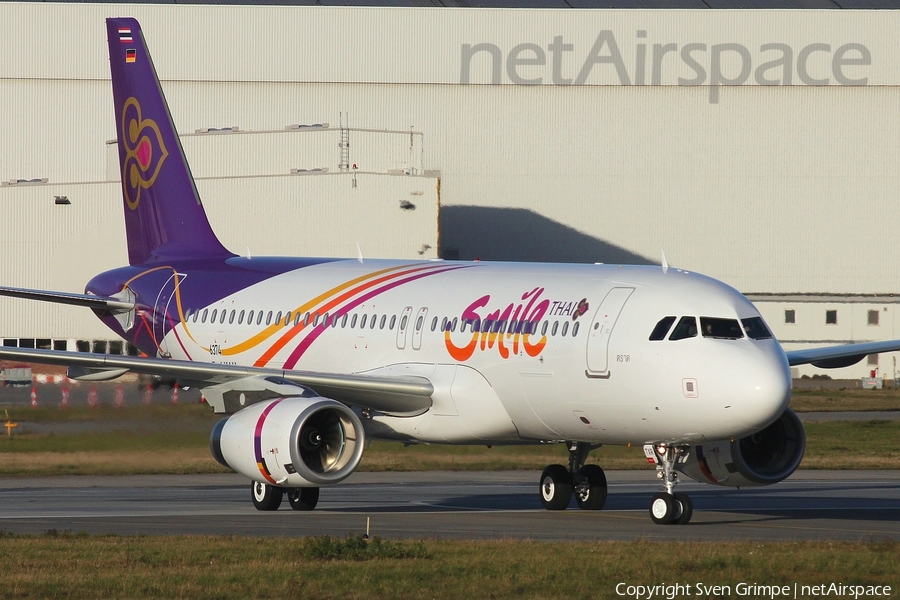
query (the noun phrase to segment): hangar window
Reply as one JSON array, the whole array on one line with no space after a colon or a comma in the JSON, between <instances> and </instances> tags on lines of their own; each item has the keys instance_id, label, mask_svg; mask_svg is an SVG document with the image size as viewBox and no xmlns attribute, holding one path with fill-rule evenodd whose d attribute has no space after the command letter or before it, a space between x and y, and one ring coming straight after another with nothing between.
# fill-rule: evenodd
<instances>
[{"instance_id":1,"label":"hangar window","mask_svg":"<svg viewBox=\"0 0 900 600\"><path fill-rule=\"evenodd\" d=\"M769 339L774 337L773 335L764 322L761 317L745 318L741 320L748 337L758 340L761 339Z\"/></svg>"},{"instance_id":2,"label":"hangar window","mask_svg":"<svg viewBox=\"0 0 900 600\"><path fill-rule=\"evenodd\" d=\"M674 316L666 316L657 323L650 335L649 340L652 341L657 341L664 340L666 335L677 318Z\"/></svg>"},{"instance_id":3,"label":"hangar window","mask_svg":"<svg viewBox=\"0 0 900 600\"><path fill-rule=\"evenodd\" d=\"M877 354L871 354L867 356L867 365L870 366L878 366L879 354L875 353Z\"/></svg>"},{"instance_id":4,"label":"hangar window","mask_svg":"<svg viewBox=\"0 0 900 600\"><path fill-rule=\"evenodd\" d=\"M868 325L879 326L879 314L880 314L878 310L869 310L867 320Z\"/></svg>"},{"instance_id":5,"label":"hangar window","mask_svg":"<svg viewBox=\"0 0 900 600\"><path fill-rule=\"evenodd\" d=\"M786 309L784 314L785 314L784 322L787 324L795 324L796 320L795 311L794 309Z\"/></svg>"},{"instance_id":6,"label":"hangar window","mask_svg":"<svg viewBox=\"0 0 900 600\"><path fill-rule=\"evenodd\" d=\"M825 320L826 324L830 324L837 325L837 310L827 310L826 313Z\"/></svg>"},{"instance_id":7,"label":"hangar window","mask_svg":"<svg viewBox=\"0 0 900 600\"><path fill-rule=\"evenodd\" d=\"M739 339L745 337L736 319L730 319L707 317L701 317L700 320L702 333L703 337L707 337L721 339Z\"/></svg>"},{"instance_id":8,"label":"hangar window","mask_svg":"<svg viewBox=\"0 0 900 600\"><path fill-rule=\"evenodd\" d=\"M697 336L697 329L696 318L692 316L681 318L669 337L669 340L674 341L695 337Z\"/></svg>"}]
</instances>

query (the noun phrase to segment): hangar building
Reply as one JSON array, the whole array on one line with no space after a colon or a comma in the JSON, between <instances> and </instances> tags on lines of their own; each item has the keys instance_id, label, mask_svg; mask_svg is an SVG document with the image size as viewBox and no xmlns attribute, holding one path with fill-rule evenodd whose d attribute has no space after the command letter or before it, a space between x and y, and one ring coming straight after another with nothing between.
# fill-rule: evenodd
<instances>
[{"instance_id":1,"label":"hangar building","mask_svg":"<svg viewBox=\"0 0 900 600\"><path fill-rule=\"evenodd\" d=\"M116 135L103 18L130 14L140 20L209 216L226 246L239 254L356 255L356 244L373 257L656 263L662 250L671 265L721 278L753 299L786 347L900 338L900 246L894 240L900 216L893 208L900 184L895 162L900 154L900 51L895 42L900 16L896 10L827 10L839 3L809 0L808 9L714 10L701 8L643 9L567 8L585 3L548 0L537 8L473 8L0 2L0 15L9 26L0 38L0 171L3 226L1 280L5 285L78 291L94 273L126 263L114 140ZM104 349L109 334L84 310L0 298L0 334L5 344ZM831 375L896 374L895 358L884 354Z\"/></svg>"}]
</instances>

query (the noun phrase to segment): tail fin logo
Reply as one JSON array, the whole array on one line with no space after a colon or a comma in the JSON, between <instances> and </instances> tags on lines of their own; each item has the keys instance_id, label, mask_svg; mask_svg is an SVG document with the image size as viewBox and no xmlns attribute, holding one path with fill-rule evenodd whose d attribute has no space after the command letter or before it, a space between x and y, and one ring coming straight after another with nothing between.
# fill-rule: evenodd
<instances>
[{"instance_id":1,"label":"tail fin logo","mask_svg":"<svg viewBox=\"0 0 900 600\"><path fill-rule=\"evenodd\" d=\"M157 124L153 119L143 119L140 104L136 98L129 97L122 110L120 140L125 154L122 164L122 181L124 197L130 209L135 210L139 205L142 191L152 186L159 174L162 166L169 154Z\"/></svg>"}]
</instances>

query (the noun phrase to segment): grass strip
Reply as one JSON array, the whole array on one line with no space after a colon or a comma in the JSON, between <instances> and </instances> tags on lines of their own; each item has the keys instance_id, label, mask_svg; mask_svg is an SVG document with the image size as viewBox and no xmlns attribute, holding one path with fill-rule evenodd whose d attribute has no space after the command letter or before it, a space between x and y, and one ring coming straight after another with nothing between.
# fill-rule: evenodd
<instances>
[{"instance_id":1,"label":"grass strip","mask_svg":"<svg viewBox=\"0 0 900 600\"><path fill-rule=\"evenodd\" d=\"M896 541L779 543L659 543L491 541L396 541L325 538L169 537L129 537L74 535L52 531L43 536L0 536L0 561L5 567L0 596L20 598L100 597L117 598L374 598L497 598L616 598L616 584L691 584L691 598L745 598L737 586L742 582L778 585L842 583L846 585L890 585L897 590L900 546ZM726 593L698 593L697 584L728 586Z\"/></svg>"},{"instance_id":2,"label":"grass strip","mask_svg":"<svg viewBox=\"0 0 900 600\"><path fill-rule=\"evenodd\" d=\"M192 474L229 472L213 460L208 448L207 433L174 432L146 434L131 432L101 432L94 434L53 435L28 435L0 439L0 476L151 474ZM547 464L566 464L567 453L562 444L530 446L486 446L404 445L390 442L372 442L364 453L359 471L459 471L542 470ZM871 420L867 421L810 423L805 426L807 433L807 450L801 469L895 469L900 462L900 421ZM588 462L613 470L649 468L640 448L606 446L592 453Z\"/></svg>"}]
</instances>

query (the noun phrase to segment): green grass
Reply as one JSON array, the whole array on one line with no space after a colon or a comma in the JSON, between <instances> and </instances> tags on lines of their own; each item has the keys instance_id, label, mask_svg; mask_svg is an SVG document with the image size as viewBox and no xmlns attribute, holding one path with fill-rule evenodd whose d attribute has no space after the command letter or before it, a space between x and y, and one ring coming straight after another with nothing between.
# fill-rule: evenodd
<instances>
[{"instance_id":1,"label":"green grass","mask_svg":"<svg viewBox=\"0 0 900 600\"><path fill-rule=\"evenodd\" d=\"M358 539L217 537L128 537L51 534L42 536L0 536L0 562L4 567L0 596L20 598L98 597L123 598L410 598L470 599L475 598L616 598L616 584L700 583L731 586L731 594L697 594L694 586L690 598L738 598L737 583L756 582L772 585L815 584L835 582L851 585L890 585L897 589L900 546L892 540L863 543L657 543L492 541L373 541L368 544Z\"/></svg>"},{"instance_id":2,"label":"green grass","mask_svg":"<svg viewBox=\"0 0 900 600\"><path fill-rule=\"evenodd\" d=\"M790 407L794 410L799 412L830 411L895 411L900 410L900 388L889 387L880 390L848 389L793 389Z\"/></svg>"}]
</instances>

